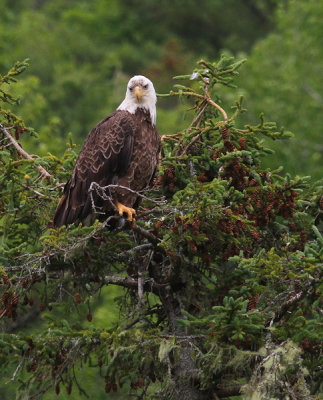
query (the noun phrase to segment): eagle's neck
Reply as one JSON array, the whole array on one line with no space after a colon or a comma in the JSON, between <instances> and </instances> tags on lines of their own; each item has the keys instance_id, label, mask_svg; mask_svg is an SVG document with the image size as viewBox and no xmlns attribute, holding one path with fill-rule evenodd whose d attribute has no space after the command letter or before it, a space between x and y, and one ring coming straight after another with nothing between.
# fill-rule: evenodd
<instances>
[{"instance_id":1,"label":"eagle's neck","mask_svg":"<svg viewBox=\"0 0 323 400\"><path fill-rule=\"evenodd\" d=\"M148 112L150 116L152 125L156 126L156 106L150 102L142 103L135 103L132 99L128 99L127 96L117 109L120 110L125 110L131 113L131 114L135 114L136 111L141 108L144 111L148 111Z\"/></svg>"}]
</instances>

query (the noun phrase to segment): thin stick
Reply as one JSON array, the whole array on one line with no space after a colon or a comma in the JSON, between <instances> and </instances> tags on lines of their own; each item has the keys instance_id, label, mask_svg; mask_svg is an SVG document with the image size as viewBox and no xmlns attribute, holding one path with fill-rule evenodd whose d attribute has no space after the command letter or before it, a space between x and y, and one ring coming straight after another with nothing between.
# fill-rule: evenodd
<instances>
[{"instance_id":1,"label":"thin stick","mask_svg":"<svg viewBox=\"0 0 323 400\"><path fill-rule=\"evenodd\" d=\"M195 124L199 124L202 116L206 109L208 105L208 104L206 101L205 103L198 115L195 118L191 124L188 128L186 132L187 135L192 129ZM193 143L198 139L201 133L200 133L196 135L192 140L184 149L185 150L180 151L183 140L179 142L178 149L176 153L176 157L178 155L184 155L187 151L188 149L191 145Z\"/></svg>"},{"instance_id":2,"label":"thin stick","mask_svg":"<svg viewBox=\"0 0 323 400\"><path fill-rule=\"evenodd\" d=\"M200 123L200 120L207 107L207 103L205 103L202 108L198 115L195 118L192 122L188 129L187 128L187 133L189 133L195 124ZM203 102L202 103L203 105Z\"/></svg>"},{"instance_id":3,"label":"thin stick","mask_svg":"<svg viewBox=\"0 0 323 400\"><path fill-rule=\"evenodd\" d=\"M10 381L14 381L18 372L21 368L21 367L25 360L25 357L23 357L19 363L14 373L13 374L12 379L11 377Z\"/></svg>"},{"instance_id":4,"label":"thin stick","mask_svg":"<svg viewBox=\"0 0 323 400\"><path fill-rule=\"evenodd\" d=\"M15 147L19 154L21 154L24 158L33 160L33 157L24 150L22 148L19 144L11 135L5 128L4 126L0 124L0 129L9 140L14 147ZM35 166L42 175L43 175L44 179L49 179L51 175L41 166L37 165L35 165Z\"/></svg>"},{"instance_id":5,"label":"thin stick","mask_svg":"<svg viewBox=\"0 0 323 400\"><path fill-rule=\"evenodd\" d=\"M224 120L223 122L227 122L228 121L228 117L227 114L223 108L221 107L210 98L208 94L205 96L201 95L197 93L191 92L183 92L180 94L184 95L193 96L202 99L206 100L209 104L213 106L219 110L223 116ZM175 92L170 93L173 95L177 95L177 93Z\"/></svg>"},{"instance_id":6,"label":"thin stick","mask_svg":"<svg viewBox=\"0 0 323 400\"><path fill-rule=\"evenodd\" d=\"M179 155L180 156L181 156L185 155L187 151L200 137L203 133L211 129L210 127L207 127L202 130L196 135L192 138L190 142L185 147Z\"/></svg>"}]
</instances>

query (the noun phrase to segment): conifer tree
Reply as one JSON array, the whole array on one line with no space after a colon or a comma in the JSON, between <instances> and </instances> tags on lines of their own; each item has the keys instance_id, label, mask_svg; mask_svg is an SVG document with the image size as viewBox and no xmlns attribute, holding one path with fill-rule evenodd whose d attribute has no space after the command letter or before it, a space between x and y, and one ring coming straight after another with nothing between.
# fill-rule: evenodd
<instances>
[{"instance_id":1,"label":"conifer tree","mask_svg":"<svg viewBox=\"0 0 323 400\"><path fill-rule=\"evenodd\" d=\"M46 391L84 393L85 389L77 379L77 369L84 364L97 370L106 392L137 394L140 399L202 400L214 398L275 399L317 399L322 388L322 330L321 275L323 248L322 226L323 190L320 181L310 187L307 178L284 175L279 166L272 170L262 168L261 159L272 151L264 145L262 138L266 136L275 140L285 140L291 134L264 120L264 115L255 123L240 127L239 115L245 111L241 97L229 111L222 108L217 89L221 85L229 90L243 62L222 56L217 62L200 61L192 74L175 78L182 81L166 96L177 96L187 101L193 112L192 120L185 131L164 135L160 168L152 189L143 193L136 226L110 224L121 217L111 217L90 227L72 226L53 229L51 220L64 183L69 175L77 155L71 142L61 160L51 154L41 158L29 155L19 145L20 135L36 134L7 108L15 101L8 88L27 65L19 62L7 75L0 77L0 166L1 307L0 362L1 375L17 383L18 398L41 398ZM80 309L79 319L92 321L95 302L104 287L120 286L123 291L118 301L121 316L113 329L94 325L87 326L71 318L70 309ZM35 311L35 303L38 313L47 317L38 331L23 332L24 318Z\"/></svg>"}]
</instances>

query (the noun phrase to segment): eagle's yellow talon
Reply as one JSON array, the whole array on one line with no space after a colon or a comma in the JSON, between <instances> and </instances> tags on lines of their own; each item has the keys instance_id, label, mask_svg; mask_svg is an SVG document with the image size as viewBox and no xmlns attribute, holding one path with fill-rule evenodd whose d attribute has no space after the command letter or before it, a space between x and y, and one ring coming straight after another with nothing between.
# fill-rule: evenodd
<instances>
[{"instance_id":1,"label":"eagle's yellow talon","mask_svg":"<svg viewBox=\"0 0 323 400\"><path fill-rule=\"evenodd\" d=\"M126 206L117 201L116 204L116 206L118 210L120 216L124 216L123 215L125 212L127 215L127 220L135 223L135 218L134 220L133 215L136 215L136 211L132 208Z\"/></svg>"}]
</instances>

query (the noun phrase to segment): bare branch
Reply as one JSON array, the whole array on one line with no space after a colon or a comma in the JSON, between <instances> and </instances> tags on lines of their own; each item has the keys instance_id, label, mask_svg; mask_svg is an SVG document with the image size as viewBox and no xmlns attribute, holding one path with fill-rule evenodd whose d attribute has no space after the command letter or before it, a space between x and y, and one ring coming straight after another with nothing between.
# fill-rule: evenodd
<instances>
[{"instance_id":1,"label":"bare branch","mask_svg":"<svg viewBox=\"0 0 323 400\"><path fill-rule=\"evenodd\" d=\"M137 225L134 228L133 226L133 230L144 237L151 243L155 246L157 246L161 241L162 240L158 238L150 232Z\"/></svg>"},{"instance_id":2,"label":"bare branch","mask_svg":"<svg viewBox=\"0 0 323 400\"><path fill-rule=\"evenodd\" d=\"M294 296L282 303L278 310L276 311L274 315L271 319L267 321L266 326L266 327L270 327L276 322L280 321L281 319L291 307L299 301L308 294L309 289L312 287L315 282L313 282L301 291L295 294Z\"/></svg>"},{"instance_id":3,"label":"bare branch","mask_svg":"<svg viewBox=\"0 0 323 400\"><path fill-rule=\"evenodd\" d=\"M0 124L0 129L2 133L6 136L14 147L15 147L19 154L21 154L24 158L33 160L33 157L28 153L24 150L22 148L19 144L5 128L4 126ZM46 169L41 166L37 165L34 165L43 176L44 178L42 179L48 179L52 176L46 171Z\"/></svg>"},{"instance_id":4,"label":"bare branch","mask_svg":"<svg viewBox=\"0 0 323 400\"><path fill-rule=\"evenodd\" d=\"M158 208L148 209L143 209L143 211L139 211L137 215L137 219L144 217L151 214L164 214L162 215L170 214L174 212L176 208L174 207L170 207L166 208Z\"/></svg>"},{"instance_id":5,"label":"bare branch","mask_svg":"<svg viewBox=\"0 0 323 400\"><path fill-rule=\"evenodd\" d=\"M217 397L221 398L226 397L237 396L241 395L241 386L239 385L233 385L235 386L230 386L224 387L226 386L221 386L216 392Z\"/></svg>"},{"instance_id":6,"label":"bare branch","mask_svg":"<svg viewBox=\"0 0 323 400\"><path fill-rule=\"evenodd\" d=\"M125 257L129 257L129 255L136 253L134 252L139 252L143 250L145 250L152 249L153 247L151 243L146 243L139 245L123 252L117 255L121 258Z\"/></svg>"},{"instance_id":7,"label":"bare branch","mask_svg":"<svg viewBox=\"0 0 323 400\"><path fill-rule=\"evenodd\" d=\"M107 284L111 284L131 289L138 289L138 279L130 278L131 277L109 276L104 276L104 283ZM143 288L145 291L152 292L158 292L159 289L163 288L168 285L166 284L159 284L155 282L151 279L147 279L142 282L143 284Z\"/></svg>"}]
</instances>

